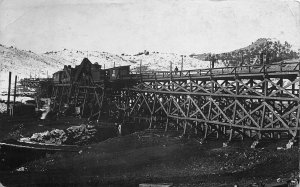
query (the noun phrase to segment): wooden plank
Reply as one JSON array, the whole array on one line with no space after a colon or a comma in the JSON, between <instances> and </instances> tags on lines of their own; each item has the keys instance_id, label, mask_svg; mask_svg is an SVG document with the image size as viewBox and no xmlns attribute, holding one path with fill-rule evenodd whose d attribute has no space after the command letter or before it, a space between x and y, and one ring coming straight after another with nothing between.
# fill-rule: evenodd
<instances>
[{"instance_id":1,"label":"wooden plank","mask_svg":"<svg viewBox=\"0 0 300 187\"><path fill-rule=\"evenodd\" d=\"M233 94L235 95L227 94L216 94L212 93L188 92L184 92L166 91L158 91L158 90L152 93L174 94L175 95L191 95L208 96L225 97L229 97L246 98L257 99L274 100L291 101L299 101L300 103L300 98L295 98L277 97L262 96L246 95L239 95ZM138 92L147 92L147 90L136 89L130 88L130 90Z\"/></svg>"},{"instance_id":2,"label":"wooden plank","mask_svg":"<svg viewBox=\"0 0 300 187\"><path fill-rule=\"evenodd\" d=\"M174 185L171 183L161 183L153 184L147 183L143 183L138 185L140 186L138 187L171 187Z\"/></svg>"}]
</instances>

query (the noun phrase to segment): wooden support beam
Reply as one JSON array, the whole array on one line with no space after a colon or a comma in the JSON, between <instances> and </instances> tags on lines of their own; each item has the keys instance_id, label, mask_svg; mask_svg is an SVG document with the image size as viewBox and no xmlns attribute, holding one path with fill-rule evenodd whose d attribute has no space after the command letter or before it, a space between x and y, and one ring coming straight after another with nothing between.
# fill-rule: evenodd
<instances>
[{"instance_id":1,"label":"wooden support beam","mask_svg":"<svg viewBox=\"0 0 300 187\"><path fill-rule=\"evenodd\" d=\"M82 103L83 107L82 105L81 117L83 117L84 113L85 106L86 102L87 94L87 90L85 87L84 92L84 96L85 94L83 104Z\"/></svg>"}]
</instances>

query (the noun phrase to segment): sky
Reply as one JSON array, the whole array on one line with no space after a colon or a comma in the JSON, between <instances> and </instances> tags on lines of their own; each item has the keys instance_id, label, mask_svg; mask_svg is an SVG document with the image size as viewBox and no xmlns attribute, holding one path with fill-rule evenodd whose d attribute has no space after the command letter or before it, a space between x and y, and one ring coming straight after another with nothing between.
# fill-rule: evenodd
<instances>
[{"instance_id":1,"label":"sky","mask_svg":"<svg viewBox=\"0 0 300 187\"><path fill-rule=\"evenodd\" d=\"M21 49L30 50L38 53L66 49L103 51L115 53L124 53L133 54L144 50L185 54L209 52L217 53L224 52L247 46L259 38L275 38L283 41L287 41L295 48L300 48L300 1L284 0L156 0L25 0L0 0L0 43L7 46L14 46Z\"/></svg>"}]
</instances>

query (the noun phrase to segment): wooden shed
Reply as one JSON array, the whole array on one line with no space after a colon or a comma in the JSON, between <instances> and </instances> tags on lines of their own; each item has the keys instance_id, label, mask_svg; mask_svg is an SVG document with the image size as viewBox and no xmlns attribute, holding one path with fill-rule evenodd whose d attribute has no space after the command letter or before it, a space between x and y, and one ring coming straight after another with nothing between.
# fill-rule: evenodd
<instances>
[{"instance_id":1,"label":"wooden shed","mask_svg":"<svg viewBox=\"0 0 300 187\"><path fill-rule=\"evenodd\" d=\"M124 77L128 77L129 75L130 69L130 65L126 65L128 66L122 66L111 68L109 70L109 76L111 80L118 79L122 79Z\"/></svg>"}]
</instances>

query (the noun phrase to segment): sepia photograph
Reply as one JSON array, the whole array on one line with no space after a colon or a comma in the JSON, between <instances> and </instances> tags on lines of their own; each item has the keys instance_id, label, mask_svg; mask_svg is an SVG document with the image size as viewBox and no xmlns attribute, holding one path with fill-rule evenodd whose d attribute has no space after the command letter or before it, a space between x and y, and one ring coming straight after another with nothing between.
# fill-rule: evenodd
<instances>
[{"instance_id":1,"label":"sepia photograph","mask_svg":"<svg viewBox=\"0 0 300 187\"><path fill-rule=\"evenodd\" d=\"M300 0L11 0L0 0L0 187L69 187L236 187L300 187L300 17Z\"/></svg>"}]
</instances>

